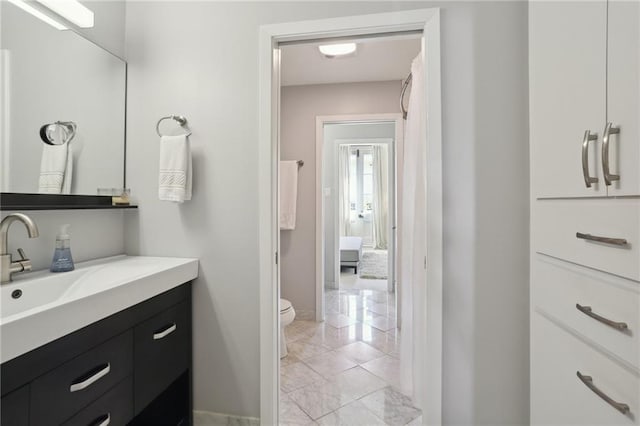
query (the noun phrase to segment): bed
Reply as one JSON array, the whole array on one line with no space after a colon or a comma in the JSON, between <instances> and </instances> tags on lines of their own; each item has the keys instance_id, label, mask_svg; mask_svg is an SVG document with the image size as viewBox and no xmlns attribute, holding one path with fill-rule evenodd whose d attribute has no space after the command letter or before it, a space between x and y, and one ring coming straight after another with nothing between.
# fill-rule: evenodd
<instances>
[{"instance_id":1,"label":"bed","mask_svg":"<svg viewBox=\"0 0 640 426\"><path fill-rule=\"evenodd\" d=\"M358 266L362 256L362 251L363 241L361 237L344 236L340 238L340 266L354 268L354 274L357 274Z\"/></svg>"}]
</instances>

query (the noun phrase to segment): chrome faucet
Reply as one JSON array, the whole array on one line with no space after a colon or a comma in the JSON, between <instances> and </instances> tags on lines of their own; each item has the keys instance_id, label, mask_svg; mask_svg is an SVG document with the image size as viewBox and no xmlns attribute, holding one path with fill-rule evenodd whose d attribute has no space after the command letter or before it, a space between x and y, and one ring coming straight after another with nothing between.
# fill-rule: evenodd
<instances>
[{"instance_id":1,"label":"chrome faucet","mask_svg":"<svg viewBox=\"0 0 640 426\"><path fill-rule=\"evenodd\" d=\"M12 274L22 272L30 271L32 267L31 261L26 258L24 251L20 248L18 250L21 259L17 261L12 261L12 256L9 252L8 247L8 233L10 225L15 221L19 221L23 223L27 229L29 238L35 238L39 236L39 232L36 223L28 216L21 213L13 213L6 216L0 223L0 267L1 283L4 284L12 281Z\"/></svg>"}]
</instances>

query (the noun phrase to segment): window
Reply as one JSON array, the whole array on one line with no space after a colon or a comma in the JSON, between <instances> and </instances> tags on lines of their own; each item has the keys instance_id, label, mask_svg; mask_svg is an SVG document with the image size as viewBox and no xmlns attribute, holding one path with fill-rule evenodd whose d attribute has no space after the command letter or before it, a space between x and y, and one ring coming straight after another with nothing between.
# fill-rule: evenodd
<instances>
[{"instance_id":1,"label":"window","mask_svg":"<svg viewBox=\"0 0 640 426\"><path fill-rule=\"evenodd\" d=\"M361 215L368 214L373 210L373 155L371 146L352 146L350 153L350 168L349 185L350 183L349 196L351 210L357 214Z\"/></svg>"}]
</instances>

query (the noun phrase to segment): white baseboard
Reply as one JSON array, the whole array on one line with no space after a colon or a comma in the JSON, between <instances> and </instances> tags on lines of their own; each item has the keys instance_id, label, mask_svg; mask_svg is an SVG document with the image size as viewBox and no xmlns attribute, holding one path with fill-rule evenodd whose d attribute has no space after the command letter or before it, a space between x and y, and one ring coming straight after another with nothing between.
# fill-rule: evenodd
<instances>
[{"instance_id":1,"label":"white baseboard","mask_svg":"<svg viewBox=\"0 0 640 426\"><path fill-rule=\"evenodd\" d=\"M211 412L194 410L194 426L259 426L260 422L258 418L237 416Z\"/></svg>"}]
</instances>

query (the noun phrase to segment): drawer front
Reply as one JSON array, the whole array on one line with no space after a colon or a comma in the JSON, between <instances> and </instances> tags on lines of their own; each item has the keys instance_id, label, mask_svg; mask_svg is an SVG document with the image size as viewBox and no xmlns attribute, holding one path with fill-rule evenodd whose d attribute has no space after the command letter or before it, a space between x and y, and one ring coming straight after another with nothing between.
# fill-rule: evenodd
<instances>
[{"instance_id":1,"label":"drawer front","mask_svg":"<svg viewBox=\"0 0 640 426\"><path fill-rule=\"evenodd\" d=\"M534 206L532 233L533 248L536 252L545 254L634 280L640 281L640 201L629 199L609 200L551 200L535 201ZM588 240L589 236L594 237L601 237L626 240L627 244L619 245ZM585 234L582 239L577 237L577 233Z\"/></svg>"},{"instance_id":2,"label":"drawer front","mask_svg":"<svg viewBox=\"0 0 640 426\"><path fill-rule=\"evenodd\" d=\"M532 305L539 307L583 335L634 366L640 369L640 284L635 282L561 261L541 255L535 255L532 267Z\"/></svg>"},{"instance_id":3,"label":"drawer front","mask_svg":"<svg viewBox=\"0 0 640 426\"><path fill-rule=\"evenodd\" d=\"M133 339L132 332L128 331L94 348L64 364L34 381L31 386L31 424L40 425L59 424L104 394L115 385L131 374L133 366Z\"/></svg>"},{"instance_id":4,"label":"drawer front","mask_svg":"<svg viewBox=\"0 0 640 426\"><path fill-rule=\"evenodd\" d=\"M15 426L29 426L29 384L6 395L2 396L0 410L0 425Z\"/></svg>"},{"instance_id":5,"label":"drawer front","mask_svg":"<svg viewBox=\"0 0 640 426\"><path fill-rule=\"evenodd\" d=\"M61 426L115 426L126 425L133 419L133 377L129 376L105 394L68 420Z\"/></svg>"},{"instance_id":6,"label":"drawer front","mask_svg":"<svg viewBox=\"0 0 640 426\"><path fill-rule=\"evenodd\" d=\"M188 305L186 301L175 306L138 325L135 329L135 369L134 406L136 415L140 412L188 368L191 350L189 346L190 342L190 323Z\"/></svg>"},{"instance_id":7,"label":"drawer front","mask_svg":"<svg viewBox=\"0 0 640 426\"><path fill-rule=\"evenodd\" d=\"M640 377L624 368L539 314L534 313L532 317L531 366L531 425L568 425L579 424L615 426L620 425L638 425L640 418ZM613 401L609 404L583 383L578 376L578 372L591 378L591 384ZM628 405L629 413L621 413L612 403L623 403Z\"/></svg>"}]
</instances>

